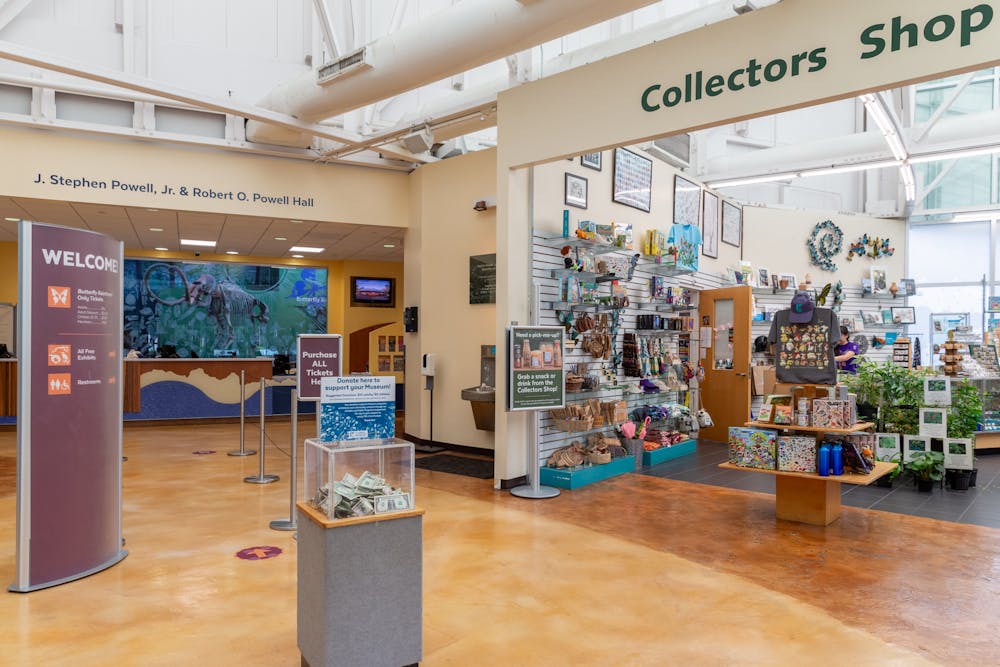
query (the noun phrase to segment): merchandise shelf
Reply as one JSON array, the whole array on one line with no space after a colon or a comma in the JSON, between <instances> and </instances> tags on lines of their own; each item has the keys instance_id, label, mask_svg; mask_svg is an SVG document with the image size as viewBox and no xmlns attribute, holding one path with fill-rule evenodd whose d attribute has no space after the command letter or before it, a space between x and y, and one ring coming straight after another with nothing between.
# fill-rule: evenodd
<instances>
[{"instance_id":1,"label":"merchandise shelf","mask_svg":"<svg viewBox=\"0 0 1000 667\"><path fill-rule=\"evenodd\" d=\"M551 272L551 278L560 278L568 276L573 276L583 282L593 282L600 283L611 282L619 279L615 274L600 274L592 272L574 270L572 269L553 269Z\"/></svg>"},{"instance_id":2,"label":"merchandise shelf","mask_svg":"<svg viewBox=\"0 0 1000 667\"><path fill-rule=\"evenodd\" d=\"M680 330L658 329L634 329L633 331L638 334L649 335L690 335L694 332L691 330Z\"/></svg>"},{"instance_id":3,"label":"merchandise shelf","mask_svg":"<svg viewBox=\"0 0 1000 667\"><path fill-rule=\"evenodd\" d=\"M618 247L608 244L573 236L569 237L558 236L539 239L539 243L548 247L559 248L566 246L576 249L585 249L597 255L604 254L627 249Z\"/></svg>"},{"instance_id":4,"label":"merchandise shelf","mask_svg":"<svg viewBox=\"0 0 1000 667\"><path fill-rule=\"evenodd\" d=\"M560 468L541 467L539 478L541 484L571 490L626 473L635 471L635 458L630 455L623 457L617 458L606 464L586 465L566 469Z\"/></svg>"},{"instance_id":5,"label":"merchandise shelf","mask_svg":"<svg viewBox=\"0 0 1000 667\"><path fill-rule=\"evenodd\" d=\"M545 302L550 305L552 310L559 311L570 311L577 312L582 311L609 312L622 309L611 305L594 303L572 303L557 301Z\"/></svg>"},{"instance_id":6,"label":"merchandise shelf","mask_svg":"<svg viewBox=\"0 0 1000 667\"><path fill-rule=\"evenodd\" d=\"M643 466L651 466L655 465L684 456L695 453L697 442L695 439L689 439L668 447L662 447L658 449L649 451L643 451Z\"/></svg>"},{"instance_id":7,"label":"merchandise shelf","mask_svg":"<svg viewBox=\"0 0 1000 667\"><path fill-rule=\"evenodd\" d=\"M665 277L675 277L693 274L695 272L689 269L684 269L671 265L653 263L649 264L646 264L641 267L644 270L655 275Z\"/></svg>"}]
</instances>

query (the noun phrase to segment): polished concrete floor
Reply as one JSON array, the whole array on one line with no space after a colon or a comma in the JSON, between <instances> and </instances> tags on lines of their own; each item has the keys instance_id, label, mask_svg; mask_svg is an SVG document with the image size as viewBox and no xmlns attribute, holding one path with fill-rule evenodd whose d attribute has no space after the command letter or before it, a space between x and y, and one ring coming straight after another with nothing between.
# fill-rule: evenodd
<instances>
[{"instance_id":1,"label":"polished concrete floor","mask_svg":"<svg viewBox=\"0 0 1000 667\"><path fill-rule=\"evenodd\" d=\"M416 503L426 509L424 559L424 665L1000 665L1000 530L849 507L838 522L825 529L774 520L771 495L632 474L543 501L524 500L492 489L490 482L418 469ZM118 566L78 582L29 594L0 593L0 664L21 665L299 665L295 636L295 542L290 533L270 531L268 521L288 515L287 459L277 450L269 453L268 470L283 476L277 484L256 487L241 480L257 471L257 458L229 458L223 453L237 445L235 425L126 428L124 504L128 557ZM0 581L11 581L14 565L14 433L0 431L0 516ZM237 549L270 544L286 550L276 558L257 562L235 559ZM277 444L288 442L288 425L269 427ZM218 450L215 455L193 456L202 449Z\"/></svg>"}]
</instances>

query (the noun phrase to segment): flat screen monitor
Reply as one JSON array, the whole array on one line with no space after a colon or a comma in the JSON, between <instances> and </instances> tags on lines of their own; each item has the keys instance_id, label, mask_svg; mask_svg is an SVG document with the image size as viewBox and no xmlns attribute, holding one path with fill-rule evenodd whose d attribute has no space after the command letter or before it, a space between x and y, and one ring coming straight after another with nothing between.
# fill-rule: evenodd
<instances>
[{"instance_id":1,"label":"flat screen monitor","mask_svg":"<svg viewBox=\"0 0 1000 667\"><path fill-rule=\"evenodd\" d=\"M356 277L352 276L350 284L351 306L376 307L395 307L395 278Z\"/></svg>"}]
</instances>

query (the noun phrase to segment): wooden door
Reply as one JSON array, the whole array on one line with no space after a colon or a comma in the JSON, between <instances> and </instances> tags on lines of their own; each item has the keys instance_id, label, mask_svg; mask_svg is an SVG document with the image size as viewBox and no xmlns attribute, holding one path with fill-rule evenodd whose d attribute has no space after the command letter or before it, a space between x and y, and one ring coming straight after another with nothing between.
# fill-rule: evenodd
<instances>
[{"instance_id":1,"label":"wooden door","mask_svg":"<svg viewBox=\"0 0 1000 667\"><path fill-rule=\"evenodd\" d=\"M706 349L702 363L705 369L705 379L701 386L700 397L702 406L712 415L714 426L701 430L699 437L720 442L727 442L729 426L742 426L750 420L751 382L750 371L751 337L751 288L747 286L734 287L702 291L699 296L699 317L700 331L710 330L712 334L709 340L699 339L699 346Z\"/></svg>"}]
</instances>

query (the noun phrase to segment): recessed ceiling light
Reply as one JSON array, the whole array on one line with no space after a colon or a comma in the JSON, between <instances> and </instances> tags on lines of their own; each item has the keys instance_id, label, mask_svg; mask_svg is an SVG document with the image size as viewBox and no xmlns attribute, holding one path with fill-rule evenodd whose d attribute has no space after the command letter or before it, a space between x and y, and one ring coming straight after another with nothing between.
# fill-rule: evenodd
<instances>
[{"instance_id":1,"label":"recessed ceiling light","mask_svg":"<svg viewBox=\"0 0 1000 667\"><path fill-rule=\"evenodd\" d=\"M160 209L152 208L146 208L147 211L152 212L158 212L159 210Z\"/></svg>"},{"instance_id":2,"label":"recessed ceiling light","mask_svg":"<svg viewBox=\"0 0 1000 667\"><path fill-rule=\"evenodd\" d=\"M160 251L168 251L168 248L164 247L156 247L155 250Z\"/></svg>"},{"instance_id":3,"label":"recessed ceiling light","mask_svg":"<svg viewBox=\"0 0 1000 667\"><path fill-rule=\"evenodd\" d=\"M231 251L226 251L226 254L231 255L237 255L240 253L237 251L229 250Z\"/></svg>"},{"instance_id":4,"label":"recessed ceiling light","mask_svg":"<svg viewBox=\"0 0 1000 667\"><path fill-rule=\"evenodd\" d=\"M294 220L290 220L290 223L296 224L300 224L304 221L300 220L296 220L292 219Z\"/></svg>"},{"instance_id":5,"label":"recessed ceiling light","mask_svg":"<svg viewBox=\"0 0 1000 667\"><path fill-rule=\"evenodd\" d=\"M282 236L278 236L274 237L274 240L279 241L283 241L287 240L287 238Z\"/></svg>"},{"instance_id":6,"label":"recessed ceiling light","mask_svg":"<svg viewBox=\"0 0 1000 667\"><path fill-rule=\"evenodd\" d=\"M384 244L382 247L392 249L390 248L394 248L397 246L394 244Z\"/></svg>"},{"instance_id":7,"label":"recessed ceiling light","mask_svg":"<svg viewBox=\"0 0 1000 667\"><path fill-rule=\"evenodd\" d=\"M149 231L156 232L160 232L164 231L164 229L160 227L151 227L150 226Z\"/></svg>"},{"instance_id":8,"label":"recessed ceiling light","mask_svg":"<svg viewBox=\"0 0 1000 667\"><path fill-rule=\"evenodd\" d=\"M311 247L301 246L294 246L289 249L290 252L311 253L319 253L324 251L324 248Z\"/></svg>"},{"instance_id":9,"label":"recessed ceiling light","mask_svg":"<svg viewBox=\"0 0 1000 667\"><path fill-rule=\"evenodd\" d=\"M213 241L202 240L186 239L181 239L180 242L181 245L185 245L203 247L215 247L217 242Z\"/></svg>"},{"instance_id":10,"label":"recessed ceiling light","mask_svg":"<svg viewBox=\"0 0 1000 667\"><path fill-rule=\"evenodd\" d=\"M6 222L7 221L14 222L19 222L20 220L20 218L12 217L5 217Z\"/></svg>"},{"instance_id":11,"label":"recessed ceiling light","mask_svg":"<svg viewBox=\"0 0 1000 667\"><path fill-rule=\"evenodd\" d=\"M304 258L304 256L300 254L293 254L292 257L295 258Z\"/></svg>"}]
</instances>

